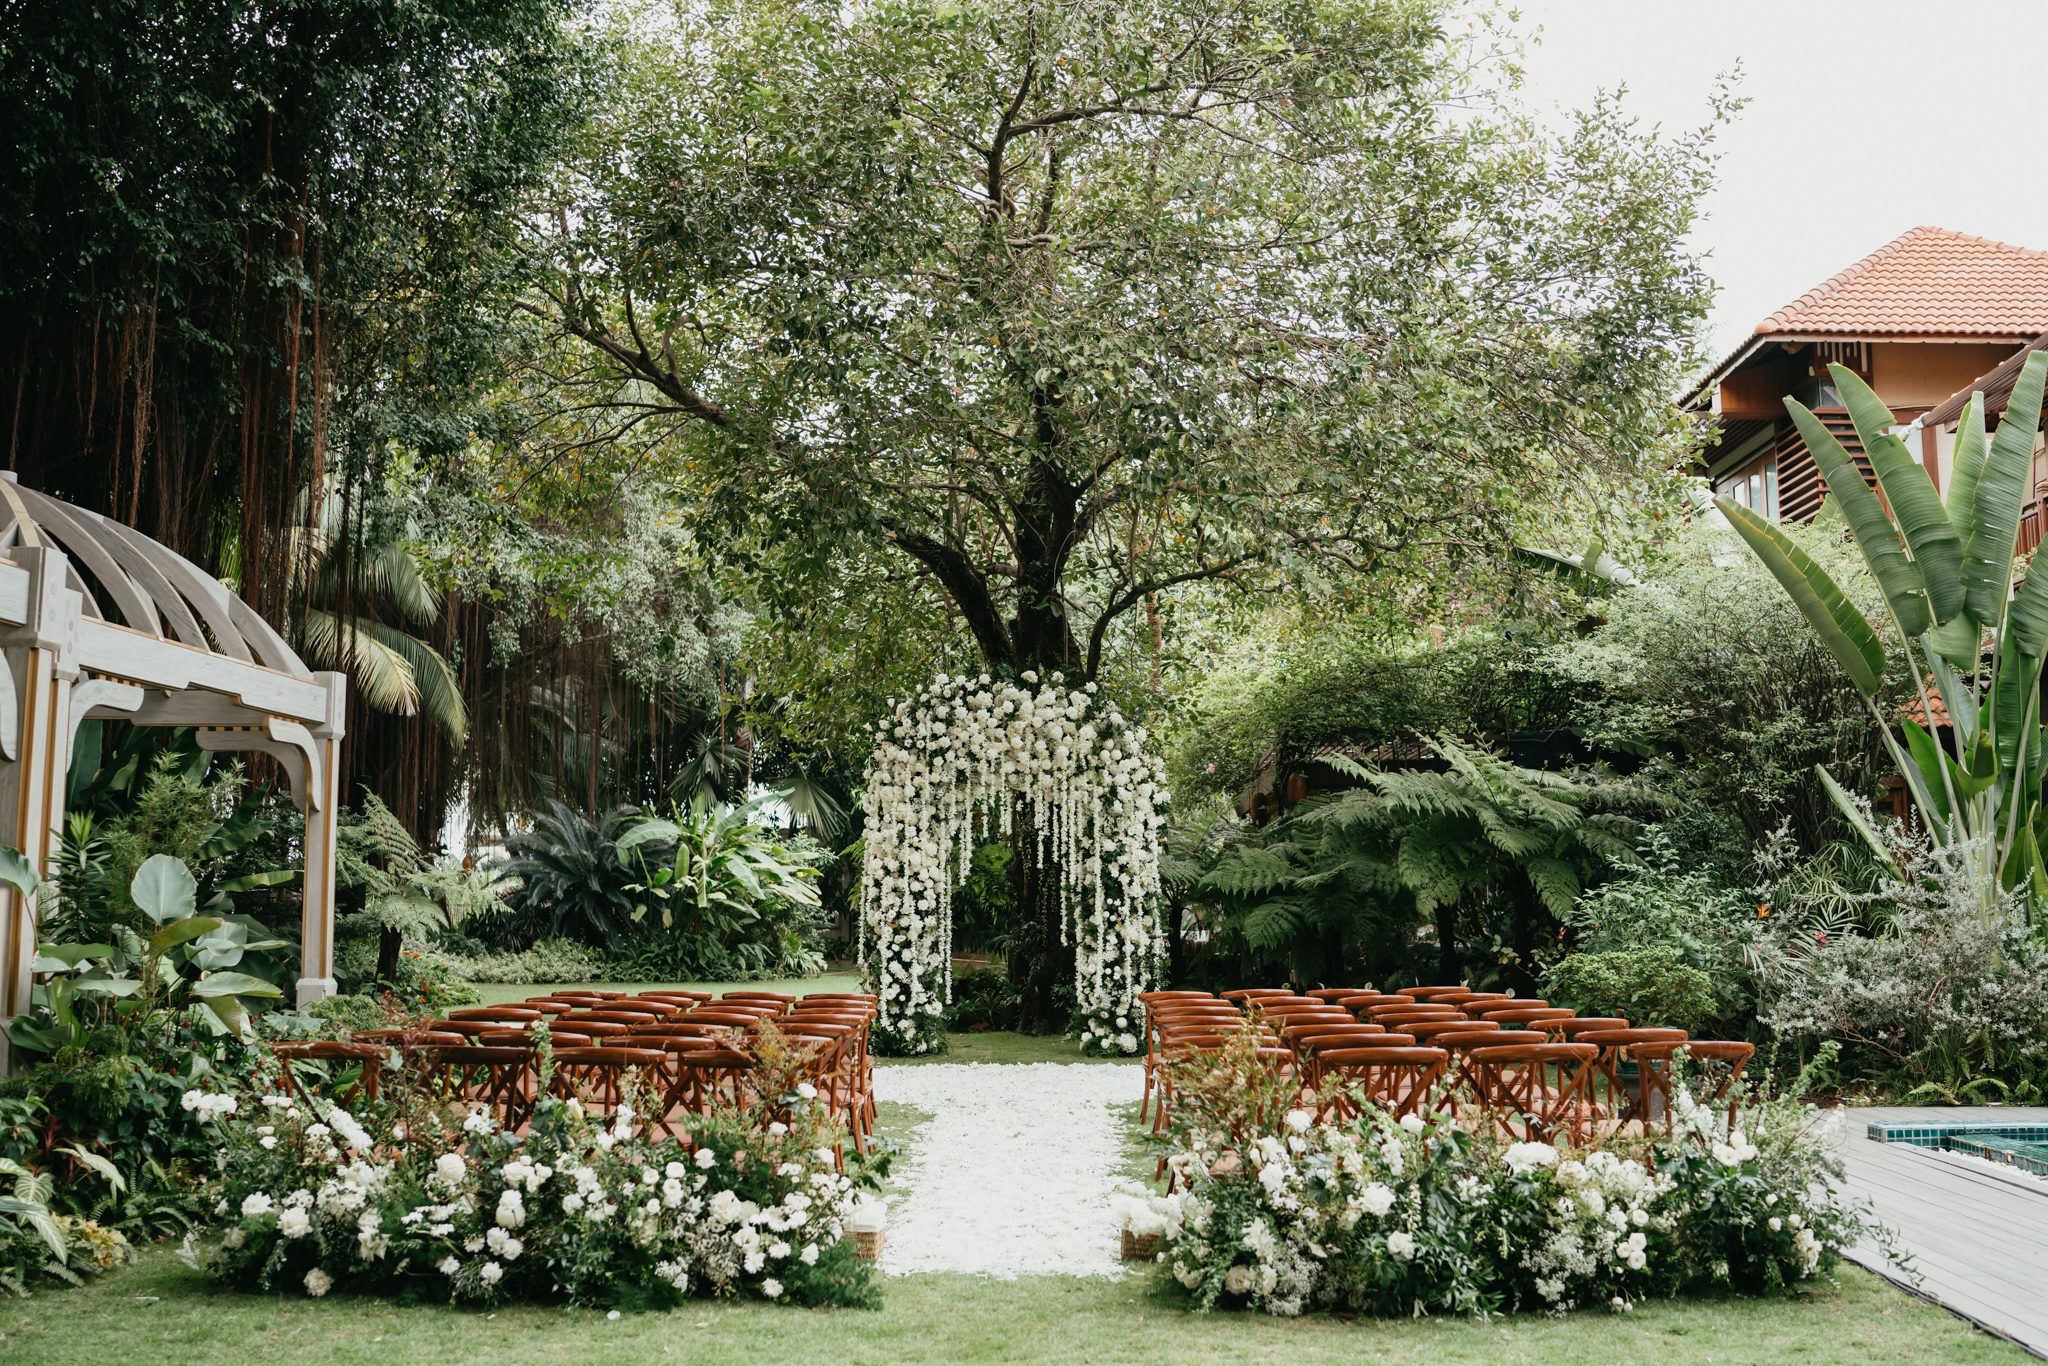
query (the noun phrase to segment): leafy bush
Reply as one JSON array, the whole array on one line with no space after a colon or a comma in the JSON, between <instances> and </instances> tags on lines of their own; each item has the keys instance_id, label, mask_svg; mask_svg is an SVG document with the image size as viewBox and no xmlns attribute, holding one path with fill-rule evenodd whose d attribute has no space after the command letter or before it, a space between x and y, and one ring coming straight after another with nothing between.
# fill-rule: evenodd
<instances>
[{"instance_id":1,"label":"leafy bush","mask_svg":"<svg viewBox=\"0 0 2048 1366\"><path fill-rule=\"evenodd\" d=\"M671 1306L692 1294L750 1294L802 1304L874 1305L880 1298L873 1264L857 1260L844 1226L858 1191L857 1176L837 1172L831 1154L840 1137L821 1103L799 1092L800 1062L764 1039L759 1066L778 1121L766 1127L758 1113L718 1113L693 1122L690 1147L637 1122L630 1103L603 1122L564 1100L543 1099L525 1133L501 1131L487 1115L444 1114L401 1084L358 1113L275 1094L208 1098L224 1132L224 1161L215 1204L226 1224L207 1262L216 1279L244 1288L327 1294L330 1288L483 1304L551 1300L634 1309Z\"/></svg>"},{"instance_id":2,"label":"leafy bush","mask_svg":"<svg viewBox=\"0 0 2048 1366\"><path fill-rule=\"evenodd\" d=\"M1322 1308L1398 1316L1609 1305L1620 1310L1647 1296L1677 1293L1786 1293L1808 1283L1869 1229L1839 1192L1840 1162L1818 1112L1783 1101L1751 1101L1734 1129L1681 1096L1672 1134L1586 1149L1498 1141L1459 1129L1445 1115L1401 1119L1367 1102L1352 1123L1316 1123L1305 1110L1286 1111L1247 1033L1221 1051L1186 1064L1178 1084L1172 1168L1179 1191L1166 1199L1162 1263L1199 1309L1226 1302L1286 1315Z\"/></svg>"},{"instance_id":3,"label":"leafy bush","mask_svg":"<svg viewBox=\"0 0 2048 1366\"><path fill-rule=\"evenodd\" d=\"M465 929L471 936L515 950L546 940L568 940L614 952L635 934L645 914L644 900L635 890L640 878L621 856L618 840L645 819L637 808L621 805L594 822L561 801L551 801L534 816L531 828L512 832L505 844L510 856L500 873L518 884L506 895L504 909L473 916Z\"/></svg>"},{"instance_id":4,"label":"leafy bush","mask_svg":"<svg viewBox=\"0 0 2048 1366\"><path fill-rule=\"evenodd\" d=\"M1680 542L1668 566L1608 600L1606 621L1584 639L1557 648L1550 658L1577 690L1576 720L1590 741L1653 756L1656 780L1687 804L1727 813L1758 843L1788 818L1799 846L1809 854L1824 848L1840 831L1838 814L1815 773L1824 764L1852 791L1869 791L1890 767L1864 701L1796 607L1753 555L1731 555L1728 535L1702 529ZM1786 529L1857 598L1874 607L1881 600L1853 550L1843 546L1839 521L1825 517L1811 528ZM1911 688L1904 668L1897 668L1879 704L1893 708Z\"/></svg>"},{"instance_id":5,"label":"leafy bush","mask_svg":"<svg viewBox=\"0 0 2048 1366\"><path fill-rule=\"evenodd\" d=\"M1981 886L1969 866L1972 848L1939 849L1920 841L1908 856L1916 878L1886 888L1891 911L1874 929L1830 927L1794 914L1780 916L1781 939L1763 963L1766 1022L1789 1040L1842 1042L1841 1075L1899 1093L1909 1102L1968 1103L2039 1103L2048 1098L2048 946L2025 925L2018 891L1988 913L1982 907Z\"/></svg>"},{"instance_id":6,"label":"leafy bush","mask_svg":"<svg viewBox=\"0 0 2048 1366\"><path fill-rule=\"evenodd\" d=\"M954 977L953 997L947 1013L947 1030L954 1031L1008 1030L1016 1028L1022 1007L1022 993L1004 968L985 968Z\"/></svg>"},{"instance_id":7,"label":"leafy bush","mask_svg":"<svg viewBox=\"0 0 2048 1366\"><path fill-rule=\"evenodd\" d=\"M606 980L616 974L610 958L569 940L543 940L524 950L497 953L481 947L469 948L471 941L458 948L459 941L443 940L440 947L457 974L470 982L528 985L590 982Z\"/></svg>"},{"instance_id":8,"label":"leafy bush","mask_svg":"<svg viewBox=\"0 0 2048 1366\"><path fill-rule=\"evenodd\" d=\"M57 1187L49 1172L34 1172L12 1160L0 1156L0 1177L12 1179L8 1194L0 1197L0 1288L25 1296L32 1284L45 1279L76 1285L129 1259L129 1242L120 1232L51 1208ZM82 1168L106 1183L116 1197L124 1184L117 1170L104 1159L72 1149L70 1156L86 1159Z\"/></svg>"},{"instance_id":9,"label":"leafy bush","mask_svg":"<svg viewBox=\"0 0 2048 1366\"><path fill-rule=\"evenodd\" d=\"M1713 979L1706 972L1684 965L1675 949L1664 946L1573 954L1552 965L1545 977L1545 994L1588 1015L1617 1015L1639 1025L1671 1026L1694 1031L1714 1014L1716 999Z\"/></svg>"},{"instance_id":10,"label":"leafy bush","mask_svg":"<svg viewBox=\"0 0 2048 1366\"><path fill-rule=\"evenodd\" d=\"M1477 632L1442 646L1388 640L1379 629L1339 623L1314 632L1285 652L1270 652L1244 664L1212 670L1188 701L1189 715L1177 731L1168 771L1178 801L1209 793L1235 794L1251 783L1270 755L1282 773L1297 769L1324 745L1372 747L1422 734L1447 733L1469 742L1522 732L1563 730L1571 725L1573 696L1551 668L1542 643L1526 625L1503 632Z\"/></svg>"},{"instance_id":11,"label":"leafy bush","mask_svg":"<svg viewBox=\"0 0 2048 1366\"><path fill-rule=\"evenodd\" d=\"M431 947L401 947L394 971L387 975L381 971L382 948L379 927L372 921L353 931L345 920L338 926L335 959L336 980L343 993L376 995L389 993L409 1009L425 1014L476 1003L480 998L457 960Z\"/></svg>"},{"instance_id":12,"label":"leafy bush","mask_svg":"<svg viewBox=\"0 0 2048 1366\"><path fill-rule=\"evenodd\" d=\"M498 907L494 877L449 861L430 858L408 830L374 793L364 792L361 806L344 814L337 828L335 872L341 916L336 933L349 938L375 935L376 957L369 980L404 991L410 984L399 979L406 941L419 944L474 914Z\"/></svg>"},{"instance_id":13,"label":"leafy bush","mask_svg":"<svg viewBox=\"0 0 2048 1366\"><path fill-rule=\"evenodd\" d=\"M1433 742L1445 771L1380 771L1335 760L1362 783L1358 788L1312 800L1261 829L1232 828L1187 897L1210 911L1210 946L1193 970L1235 978L1353 984L1421 971L1450 980L1507 972L1514 981L1529 981L1556 920L1571 912L1582 885L1612 868L1632 867L1634 820L1622 812L1646 800L1639 788L1596 776L1575 777L1516 766L1502 757L1444 736ZM1418 935L1433 930L1436 950L1423 962Z\"/></svg>"}]
</instances>

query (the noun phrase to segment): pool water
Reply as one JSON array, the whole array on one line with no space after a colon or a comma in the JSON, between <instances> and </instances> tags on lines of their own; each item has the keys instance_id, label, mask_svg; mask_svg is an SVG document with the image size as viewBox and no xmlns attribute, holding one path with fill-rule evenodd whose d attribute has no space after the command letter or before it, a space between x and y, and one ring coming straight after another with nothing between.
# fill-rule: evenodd
<instances>
[{"instance_id":1,"label":"pool water","mask_svg":"<svg viewBox=\"0 0 2048 1366\"><path fill-rule=\"evenodd\" d=\"M1880 1122L1869 1124L1868 1135L1873 1141L1955 1152L1982 1159L1999 1162L2036 1176L2048 1178L2048 1124L1942 1123L1930 1118L1925 1120Z\"/></svg>"}]
</instances>

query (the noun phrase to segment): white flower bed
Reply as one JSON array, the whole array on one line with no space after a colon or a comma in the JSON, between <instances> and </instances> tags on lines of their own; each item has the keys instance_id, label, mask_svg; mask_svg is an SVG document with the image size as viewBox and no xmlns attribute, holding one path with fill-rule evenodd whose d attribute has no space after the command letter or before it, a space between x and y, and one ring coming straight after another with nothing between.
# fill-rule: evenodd
<instances>
[{"instance_id":1,"label":"white flower bed","mask_svg":"<svg viewBox=\"0 0 2048 1366\"><path fill-rule=\"evenodd\" d=\"M880 728L866 777L866 827L861 900L861 964L881 1002L881 1028L888 1043L911 1053L929 1052L941 1041L950 992L952 893L977 834L1010 833L1021 809L1035 830L1037 859L1062 871L1059 893L1063 935L1076 949L1076 985L1086 1050L1127 1053L1138 1051L1136 995L1151 983L1164 953L1158 853L1165 822L1166 785L1160 767L1144 750L1144 729L1129 725L1093 682L1077 690L1027 671L1015 682L941 675L917 699L900 704Z\"/></svg>"}]
</instances>

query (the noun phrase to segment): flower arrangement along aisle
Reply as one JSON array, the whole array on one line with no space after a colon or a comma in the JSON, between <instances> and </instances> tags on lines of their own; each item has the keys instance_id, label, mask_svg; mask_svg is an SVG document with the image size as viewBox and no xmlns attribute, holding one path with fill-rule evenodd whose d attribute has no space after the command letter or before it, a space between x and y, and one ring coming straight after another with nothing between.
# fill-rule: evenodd
<instances>
[{"instance_id":1,"label":"flower arrangement along aisle","mask_svg":"<svg viewBox=\"0 0 2048 1366\"><path fill-rule=\"evenodd\" d=\"M216 1214L223 1224L205 1265L218 1280L244 1288L325 1294L334 1289L489 1304L549 1300L622 1308L663 1308L693 1294L752 1294L799 1304L875 1305L880 1297L873 1264L857 1259L844 1225L863 1181L835 1170L834 1147L840 1137L793 1066L780 1066L763 1046L764 1093L782 1095L770 1123L760 1111L697 1118L690 1148L640 1124L630 1103L600 1119L572 1100L544 1099L524 1135L503 1130L490 1115L449 1113L401 1086L396 1100L360 1103L358 1111L276 1092L218 1098L194 1091L187 1100L214 1111L225 1139Z\"/></svg>"},{"instance_id":2,"label":"flower arrangement along aisle","mask_svg":"<svg viewBox=\"0 0 2048 1366\"><path fill-rule=\"evenodd\" d=\"M1233 1042L1211 1059L1189 1065L1177 1087L1175 1150L1168 1163L1176 1187L1158 1221L1165 1239L1158 1259L1200 1309L1223 1304L1290 1316L1315 1308L1399 1316L1607 1306L1624 1311L1646 1296L1692 1293L1778 1293L1798 1289L1830 1266L1845 1245L1875 1231L1837 1192L1838 1160L1815 1111L1786 1101L1753 1101L1733 1127L1680 1095L1673 1134L1586 1149L1505 1141L1466 1132L1444 1116L1400 1118L1367 1104L1354 1122L1317 1122L1309 1109L1292 1109L1293 1087L1273 1080L1245 1042Z\"/></svg>"},{"instance_id":3,"label":"flower arrangement along aisle","mask_svg":"<svg viewBox=\"0 0 2048 1366\"><path fill-rule=\"evenodd\" d=\"M1164 954L1159 856L1167 797L1163 771L1145 751L1145 738L1091 682L1077 689L1027 670L1016 682L942 675L880 725L865 781L865 842L860 907L862 967L881 1004L876 1046L899 1052L926 1053L941 1046L951 987L952 894L977 835L1010 834L1020 816L1031 823L1039 865L1058 867L1062 930L1076 951L1076 989L1083 1049L1128 1054L1138 1051L1136 994L1151 985Z\"/></svg>"}]
</instances>

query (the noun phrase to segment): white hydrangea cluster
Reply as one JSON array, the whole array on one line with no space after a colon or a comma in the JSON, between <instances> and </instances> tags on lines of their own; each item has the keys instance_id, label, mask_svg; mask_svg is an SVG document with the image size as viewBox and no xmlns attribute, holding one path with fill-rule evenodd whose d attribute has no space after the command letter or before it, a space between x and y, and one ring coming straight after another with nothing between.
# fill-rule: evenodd
<instances>
[{"instance_id":1,"label":"white hydrangea cluster","mask_svg":"<svg viewBox=\"0 0 2048 1366\"><path fill-rule=\"evenodd\" d=\"M1011 832L1020 816L1031 823L1039 864L1061 870L1059 893L1064 935L1075 947L1084 1048L1136 1053L1136 994L1150 986L1164 953L1159 855L1167 798L1163 772L1146 751L1144 729L1129 725L1093 682L1077 689L1027 670L1015 682L942 674L917 698L900 704L880 727L865 779L866 836L861 895L861 963L881 1004L881 1026L912 1052L929 1051L940 1039L951 987L952 893L977 835Z\"/></svg>"},{"instance_id":2,"label":"white hydrangea cluster","mask_svg":"<svg viewBox=\"0 0 2048 1366\"><path fill-rule=\"evenodd\" d=\"M1619 1269L1639 1274L1647 1268L1649 1233L1669 1223L1656 1204L1671 1185L1669 1178L1660 1178L1642 1163L1602 1149L1559 1161L1558 1150L1545 1144L1516 1144L1507 1151L1507 1162L1520 1173L1534 1168L1515 1164L1519 1150L1541 1148L1550 1152L1556 1178L1557 1193L1549 1234L1525 1259L1537 1293L1553 1308L1571 1308L1577 1288L1611 1282Z\"/></svg>"}]
</instances>

